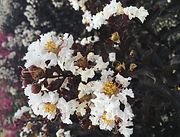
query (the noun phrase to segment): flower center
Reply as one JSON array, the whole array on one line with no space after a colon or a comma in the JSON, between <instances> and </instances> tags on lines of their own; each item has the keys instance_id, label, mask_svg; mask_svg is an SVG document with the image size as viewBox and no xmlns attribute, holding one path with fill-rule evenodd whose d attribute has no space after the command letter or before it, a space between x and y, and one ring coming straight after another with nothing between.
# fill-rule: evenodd
<instances>
[{"instance_id":1,"label":"flower center","mask_svg":"<svg viewBox=\"0 0 180 137\"><path fill-rule=\"evenodd\" d=\"M103 122L107 124L112 124L114 121L115 120L107 119L106 114L103 114L101 118L102 118Z\"/></svg>"},{"instance_id":2,"label":"flower center","mask_svg":"<svg viewBox=\"0 0 180 137\"><path fill-rule=\"evenodd\" d=\"M120 43L120 37L118 32L114 32L111 36L110 38L113 42L118 43Z\"/></svg>"},{"instance_id":3,"label":"flower center","mask_svg":"<svg viewBox=\"0 0 180 137\"><path fill-rule=\"evenodd\" d=\"M55 53L57 56L58 52L59 54L60 48L57 47L54 41L51 40L47 42L45 46L46 50L49 52Z\"/></svg>"},{"instance_id":4,"label":"flower center","mask_svg":"<svg viewBox=\"0 0 180 137\"><path fill-rule=\"evenodd\" d=\"M115 86L117 85L112 82L106 82L104 85L103 90L105 94L112 95L116 93L118 88L119 87Z\"/></svg>"},{"instance_id":5,"label":"flower center","mask_svg":"<svg viewBox=\"0 0 180 137\"><path fill-rule=\"evenodd\" d=\"M44 106L45 112L52 114L55 114L56 112L56 105L50 103L46 103Z\"/></svg>"}]
</instances>

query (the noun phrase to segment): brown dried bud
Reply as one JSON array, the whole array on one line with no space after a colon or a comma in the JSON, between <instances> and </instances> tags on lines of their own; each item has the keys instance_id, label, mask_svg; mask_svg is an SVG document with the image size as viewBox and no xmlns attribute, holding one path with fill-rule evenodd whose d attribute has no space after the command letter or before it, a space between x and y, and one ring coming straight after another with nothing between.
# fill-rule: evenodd
<instances>
[{"instance_id":1,"label":"brown dried bud","mask_svg":"<svg viewBox=\"0 0 180 137\"><path fill-rule=\"evenodd\" d=\"M117 63L116 67L115 65L115 70L121 72L125 70L126 69L124 61L123 63Z\"/></svg>"},{"instance_id":2,"label":"brown dried bud","mask_svg":"<svg viewBox=\"0 0 180 137\"><path fill-rule=\"evenodd\" d=\"M45 75L45 73L43 69L39 67L33 66L33 65L28 68L28 69L31 75L34 80L38 80L44 77Z\"/></svg>"},{"instance_id":3,"label":"brown dried bud","mask_svg":"<svg viewBox=\"0 0 180 137\"><path fill-rule=\"evenodd\" d=\"M26 87L27 85L32 83L32 80L30 79L23 79L22 84L23 87Z\"/></svg>"},{"instance_id":4,"label":"brown dried bud","mask_svg":"<svg viewBox=\"0 0 180 137\"><path fill-rule=\"evenodd\" d=\"M78 60L76 65L81 68L84 69L88 67L88 62L86 58L84 57L83 57Z\"/></svg>"},{"instance_id":5,"label":"brown dried bud","mask_svg":"<svg viewBox=\"0 0 180 137\"><path fill-rule=\"evenodd\" d=\"M30 78L31 76L31 75L27 69L22 69L21 74L22 77L25 78Z\"/></svg>"},{"instance_id":6,"label":"brown dried bud","mask_svg":"<svg viewBox=\"0 0 180 137\"><path fill-rule=\"evenodd\" d=\"M37 83L35 84L33 84L31 88L32 93L37 94L41 91L41 85Z\"/></svg>"},{"instance_id":7,"label":"brown dried bud","mask_svg":"<svg viewBox=\"0 0 180 137\"><path fill-rule=\"evenodd\" d=\"M79 101L81 102L88 101L91 99L92 99L92 95L91 94L89 95L85 95L81 98L80 99Z\"/></svg>"}]
</instances>

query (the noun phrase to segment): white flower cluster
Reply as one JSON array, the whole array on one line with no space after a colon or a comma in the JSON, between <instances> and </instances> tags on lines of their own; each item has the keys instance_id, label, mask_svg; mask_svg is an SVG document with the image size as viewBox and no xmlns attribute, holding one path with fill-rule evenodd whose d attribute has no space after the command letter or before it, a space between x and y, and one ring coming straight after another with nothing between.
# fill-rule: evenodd
<instances>
[{"instance_id":1,"label":"white flower cluster","mask_svg":"<svg viewBox=\"0 0 180 137\"><path fill-rule=\"evenodd\" d=\"M65 34L61 37L56 37L54 32L51 32L40 36L40 40L38 40L32 43L28 48L28 52L24 58L26 60L25 67L29 67L32 65L34 65L43 69L45 69L45 67L49 67L57 65L58 61L63 70L65 65L66 67L66 63L70 58L73 51L71 50L70 49L73 43L73 37L67 33ZM45 62L49 60L51 62L47 65Z\"/></svg>"},{"instance_id":2,"label":"white flower cluster","mask_svg":"<svg viewBox=\"0 0 180 137\"><path fill-rule=\"evenodd\" d=\"M86 29L89 31L91 31L93 29L100 29L101 26L106 24L109 22L107 21L111 16L115 16L125 14L129 17L129 19L135 18L135 17L139 18L142 23L143 23L148 14L148 11L143 8L145 7L140 7L139 9L136 7L132 6L124 8L122 6L121 2L116 2L116 0L113 0L103 8L103 10L99 12L94 15L92 15L90 11L86 10L85 5L82 6L82 2L84 5L84 0L79 0L77 3L77 0L69 0L71 4L75 10L79 10L79 7L83 7L83 9L81 8L84 13L82 17L82 23L86 25Z\"/></svg>"},{"instance_id":3,"label":"white flower cluster","mask_svg":"<svg viewBox=\"0 0 180 137\"><path fill-rule=\"evenodd\" d=\"M144 9L144 7L140 7L138 10L138 8L134 6L129 6L131 7L127 7L123 9L124 12L127 16L128 14L129 19L131 20L131 19L136 17L143 23L146 18L149 14L148 14L147 10Z\"/></svg>"},{"instance_id":4,"label":"white flower cluster","mask_svg":"<svg viewBox=\"0 0 180 137\"><path fill-rule=\"evenodd\" d=\"M4 80L8 79L9 81L13 81L14 83L18 82L18 80L16 76L15 75L15 71L13 67L8 68L8 70L5 66L1 66L0 69L0 80L4 81Z\"/></svg>"},{"instance_id":5,"label":"white flower cluster","mask_svg":"<svg viewBox=\"0 0 180 137\"><path fill-rule=\"evenodd\" d=\"M70 100L72 101L67 102L63 97L59 98L59 94L55 91L50 92L42 94L41 92L37 94L33 94L31 90L31 86L33 85L28 85L25 89L25 95L28 96L29 100L28 104L30 105L35 115L41 115L45 118L46 117L50 120L54 119L57 114L57 110L60 110L61 114L61 118L62 122L68 124L72 124L72 122L70 119L70 115L74 114L74 112L76 108L76 101L74 100Z\"/></svg>"},{"instance_id":6,"label":"white flower cluster","mask_svg":"<svg viewBox=\"0 0 180 137\"><path fill-rule=\"evenodd\" d=\"M38 23L38 19L36 15L36 5L38 1L39 0L27 0L28 5L26 7L26 12L25 10L24 14L27 18L27 19L32 27L36 27Z\"/></svg>"},{"instance_id":7,"label":"white flower cluster","mask_svg":"<svg viewBox=\"0 0 180 137\"><path fill-rule=\"evenodd\" d=\"M3 1L5 0L0 0L0 7L1 5L0 12L0 29L2 29L3 25L6 21L7 18L10 13L11 13L12 9L11 4L12 6L13 1L9 0Z\"/></svg>"},{"instance_id":8,"label":"white flower cluster","mask_svg":"<svg viewBox=\"0 0 180 137\"><path fill-rule=\"evenodd\" d=\"M113 71L109 70L107 71L105 70L101 72L102 76L101 75L101 80L96 81L92 81L86 84L80 83L78 88L80 92L79 94L79 98L83 98L81 97L92 94L91 95L95 96L94 98L89 101L91 112L89 113L91 114L90 119L92 123L92 125L98 125L101 129L110 131L115 128L118 128L119 132L123 134L125 137L129 137L132 134L133 130L130 126L133 126L132 119L134 115L132 112L131 106L130 105L127 101L127 96L133 98L134 96L132 89L127 88L130 83L131 78L125 78L119 74L118 73L115 77ZM119 109L122 104L124 107L123 109Z\"/></svg>"},{"instance_id":9,"label":"white flower cluster","mask_svg":"<svg viewBox=\"0 0 180 137\"><path fill-rule=\"evenodd\" d=\"M69 0L70 3L75 10L77 10L81 9L83 11L87 10L86 9L85 3L89 0Z\"/></svg>"},{"instance_id":10,"label":"white flower cluster","mask_svg":"<svg viewBox=\"0 0 180 137\"><path fill-rule=\"evenodd\" d=\"M50 32L40 36L40 39L34 42L28 47L28 51L24 58L26 61L25 65L26 69L32 66L38 67L45 71L50 68L58 65L62 71L72 73L71 77L81 76L81 82L80 82L77 90L78 94L77 98L71 99L70 101L66 101L59 93L62 91L56 90L51 91L41 84L41 91L37 93L32 92L33 88L33 84L28 84L25 88L25 95L29 98L28 104L32 109L35 115L40 115L44 118L51 120L55 118L60 113L60 117L62 122L66 124L72 124L72 119L71 121L70 116L76 114L82 116L87 115L87 108L91 109L89 118L94 126L98 126L104 130L110 130L116 129L126 137L128 137L132 134L133 130L130 126L133 126L132 119L134 115L133 115L131 107L127 100L127 96L133 98L134 96L132 89L128 89L128 86L130 83L131 78L125 78L119 74L115 74L113 70L108 69L109 62L104 62L102 56L96 55L92 52L89 52L86 56L80 52L73 50L73 44L75 44L72 35L66 34L60 36L56 36L54 32ZM109 61L115 61L115 53L111 53ZM97 72L102 76L93 81L93 79ZM39 84L45 79L41 78L35 81ZM67 90L70 90L68 86ZM122 105L125 108L121 108ZM88 99L83 99L87 97ZM59 89L61 90L61 86Z\"/></svg>"},{"instance_id":11,"label":"white flower cluster","mask_svg":"<svg viewBox=\"0 0 180 137\"><path fill-rule=\"evenodd\" d=\"M82 54L79 51L76 56L72 57L71 61L70 59L68 63L72 65L66 66L66 70L72 71L71 72L75 75L81 75L81 80L85 82L87 82L88 78L90 78L90 79L94 77L96 71L100 71L106 69L109 63L108 62L104 63L102 57L98 55L96 55L92 52L89 53L85 59ZM83 68L76 65L76 61L77 63L81 61L81 60L84 61L82 60L87 60L87 62L91 62L95 65L90 68L87 68L83 69Z\"/></svg>"},{"instance_id":12,"label":"white flower cluster","mask_svg":"<svg viewBox=\"0 0 180 137\"><path fill-rule=\"evenodd\" d=\"M27 23L25 22L21 22L21 24L16 27L14 31L15 35L13 41L14 39L14 45L18 44L16 45L21 46L25 46L25 47L29 46L30 43L39 35L40 35L41 31L39 30L35 30L31 28L29 28Z\"/></svg>"},{"instance_id":13,"label":"white flower cluster","mask_svg":"<svg viewBox=\"0 0 180 137\"><path fill-rule=\"evenodd\" d=\"M98 55L94 55L94 53L89 53L85 59L95 64L91 69L86 68L84 69L78 66L79 62L84 59L84 58L79 51L76 56L73 56L73 51L71 48L74 42L73 39L72 35L67 34L67 33L60 37L55 36L55 33L51 32L40 36L40 40L38 40L32 43L28 48L28 52L24 58L26 60L25 67L27 68L33 65L34 65L43 69L47 67L49 68L58 64L62 70L70 71L75 75L81 75L82 81L83 81L87 82L88 78L93 78L95 74L95 72L107 68L108 62L104 64L102 57ZM47 66L46 61L50 61L48 65Z\"/></svg>"}]
</instances>

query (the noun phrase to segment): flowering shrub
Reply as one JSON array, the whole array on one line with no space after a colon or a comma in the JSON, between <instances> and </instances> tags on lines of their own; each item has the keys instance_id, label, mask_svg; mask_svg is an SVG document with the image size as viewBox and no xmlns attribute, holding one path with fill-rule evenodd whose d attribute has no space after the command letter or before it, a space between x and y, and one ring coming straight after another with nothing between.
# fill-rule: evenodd
<instances>
[{"instance_id":1,"label":"flowering shrub","mask_svg":"<svg viewBox=\"0 0 180 137\"><path fill-rule=\"evenodd\" d=\"M116 62L116 53L110 53L108 58L103 59L103 56L96 54L92 51L84 52L77 48L78 47L86 48L88 44L96 42L99 40L98 35L95 41L91 41L91 37L87 42L83 39L84 42L75 42L72 35L67 33L60 35L56 35L55 32L50 32L43 35L36 41L29 45L28 50L24 58L25 62L25 67L21 73L23 82L23 86L25 89L25 95L28 96L28 103L35 115L50 120L57 119L61 119L63 124L72 124L73 120L71 116L75 116L79 119L86 119L89 128L92 126L99 126L100 129L118 132L122 134L126 137L129 137L133 132L132 128L133 124L132 120L134 115L132 111L131 106L128 102L127 97L135 98L132 89L128 88L131 79L130 77L126 78L122 76L119 72L110 67L110 64ZM147 10L142 7L139 9L135 7L131 7L123 8L121 3L113 0L103 8L103 12L101 11L92 16L90 12L85 8L85 1L70 1L76 11L80 6L84 13L82 22L87 25L86 29L90 31L93 29L100 29L101 25L108 24L108 19L112 16L124 14L128 15L130 19L137 17L143 22L148 14ZM118 32L117 32L112 35L111 41L118 44L120 40ZM24 111L26 113L30 109L22 109L16 113L16 117L20 117ZM76 82L71 86L72 81ZM79 43L85 43L82 45Z\"/></svg>"},{"instance_id":2,"label":"flowering shrub","mask_svg":"<svg viewBox=\"0 0 180 137\"><path fill-rule=\"evenodd\" d=\"M25 66L26 68L22 70L23 87L25 88L25 94L29 99L28 103L32 109L33 113L38 116L39 115L50 120L61 118L62 123L67 124L72 124L71 115L75 115L79 118L85 117L89 121L89 125L99 126L103 130L117 130L125 136L130 136L132 133L132 128L129 126L133 126L132 119L134 115L133 115L131 107L127 100L127 96L133 98L134 96L132 89L128 89L131 78L125 78L118 73L108 68L110 61L104 62L100 55L95 55L92 51L87 54L75 50L74 46L82 46L79 44L74 43L72 35L67 34L67 33L61 36L57 36L53 33L48 33L40 36L40 39L30 45L24 58L26 61ZM70 85L72 80L76 80L76 88ZM30 110L20 110L26 112ZM123 104L123 108L119 107Z\"/></svg>"},{"instance_id":3,"label":"flowering shrub","mask_svg":"<svg viewBox=\"0 0 180 137\"><path fill-rule=\"evenodd\" d=\"M166 63L166 56L162 57L163 62L159 61L162 52L167 52L163 45L159 46L157 38L151 36L151 31L146 27L154 11L156 14L156 7L149 8L149 6L140 2L136 2L113 0L109 1L105 0L100 1L86 0L46 0L42 1L34 0L12 0L2 4L8 6L8 12L0 18L4 19L0 24L1 27L5 27L8 34L0 33L0 57L2 66L0 80L7 80L2 83L0 95L0 119L1 125L0 136L10 137L19 136L24 137L35 136L42 137L55 136L59 137L80 136L95 136L99 137L104 136L141 136L145 134L152 136L159 135L156 132L158 128L157 124L161 125L162 136L166 130L173 127L175 131L178 127L174 122L179 118L175 118L178 114L178 104L164 87L167 85L171 88L176 84L172 84L171 79L179 79L173 77L169 79L165 74L169 69L164 70L162 66L157 64ZM173 49L173 55L168 54L169 59L168 62L173 70L173 74L177 73L176 67L177 63L176 54ZM14 15L7 25L3 22L14 12ZM21 85L24 92L19 92ZM13 31L13 33L8 30L9 26ZM22 83L18 83L20 78ZM167 124L169 128L164 128ZM155 43L156 47L151 44ZM146 9L142 6L146 5Z\"/></svg>"}]
</instances>

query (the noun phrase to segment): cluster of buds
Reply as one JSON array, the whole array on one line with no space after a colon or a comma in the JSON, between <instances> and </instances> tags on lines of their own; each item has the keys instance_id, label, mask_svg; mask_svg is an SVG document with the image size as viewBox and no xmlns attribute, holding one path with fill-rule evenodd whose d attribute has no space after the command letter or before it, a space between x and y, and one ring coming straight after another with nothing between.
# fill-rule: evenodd
<instances>
[{"instance_id":1,"label":"cluster of buds","mask_svg":"<svg viewBox=\"0 0 180 137\"><path fill-rule=\"evenodd\" d=\"M40 89L41 91L40 87L41 87L40 85L36 83L39 79L41 79L45 77L45 73L43 69L40 68L33 65L31 66L30 67L26 69L22 69L21 73L22 85L24 87L25 87L29 84L33 84L32 91L34 93L39 93Z\"/></svg>"}]
</instances>

